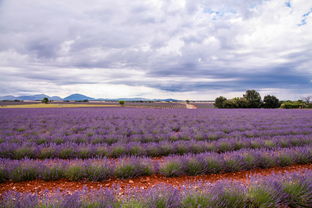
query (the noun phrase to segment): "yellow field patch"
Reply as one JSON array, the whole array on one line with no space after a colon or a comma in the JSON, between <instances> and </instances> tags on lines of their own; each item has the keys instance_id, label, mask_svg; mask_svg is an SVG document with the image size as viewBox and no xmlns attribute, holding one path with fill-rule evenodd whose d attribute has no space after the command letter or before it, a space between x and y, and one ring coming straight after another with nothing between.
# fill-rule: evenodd
<instances>
[{"instance_id":1,"label":"yellow field patch","mask_svg":"<svg viewBox=\"0 0 312 208\"><path fill-rule=\"evenodd\" d=\"M0 106L0 108L65 108L82 107L120 107L120 105L108 105L90 104L45 104L39 103L41 104L37 104L13 105L4 105Z\"/></svg>"}]
</instances>

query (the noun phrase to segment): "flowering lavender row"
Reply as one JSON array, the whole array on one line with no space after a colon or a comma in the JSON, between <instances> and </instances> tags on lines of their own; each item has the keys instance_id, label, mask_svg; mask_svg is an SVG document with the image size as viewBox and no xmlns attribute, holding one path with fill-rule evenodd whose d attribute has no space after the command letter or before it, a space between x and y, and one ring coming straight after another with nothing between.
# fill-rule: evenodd
<instances>
[{"instance_id":1,"label":"flowering lavender row","mask_svg":"<svg viewBox=\"0 0 312 208\"><path fill-rule=\"evenodd\" d=\"M191 110L183 109L142 109L120 108L74 108L70 109L0 109L0 157L4 158L19 159L26 157L31 158L82 158L136 156L166 156L170 154L177 154L211 152L221 152L237 150L243 148L267 148L301 146L310 143L312 132L312 111L247 109L242 110L208 109Z\"/></svg>"},{"instance_id":2,"label":"flowering lavender row","mask_svg":"<svg viewBox=\"0 0 312 208\"><path fill-rule=\"evenodd\" d=\"M307 145L303 147L281 148L277 148L272 150L264 149L256 150L244 149L236 151L219 154L215 153L205 153L194 155L173 156L167 157L161 165L160 163L159 173L165 176L169 177L187 175L196 175L216 173L234 172L259 168L269 168L281 166L282 167L297 164L308 164L312 162L312 146Z\"/></svg>"},{"instance_id":3,"label":"flowering lavender row","mask_svg":"<svg viewBox=\"0 0 312 208\"><path fill-rule=\"evenodd\" d=\"M160 174L168 177L186 175L196 175L216 173L233 172L258 168L267 168L279 166L287 166L295 164L307 164L312 162L312 146L303 146L305 147L282 148L277 148L273 150L268 150L264 149L258 150L253 150L247 149L219 154L217 153L205 153L194 155L173 156L165 158L162 160L153 160L146 158L133 157L114 160L105 159L73 160L29 160L31 159L18 160L0 159L0 181L5 181L9 180L18 181L35 180L33 179L54 180L64 178L75 181L85 179L96 181L105 180L111 178L132 178L145 175Z\"/></svg>"},{"instance_id":4,"label":"flowering lavender row","mask_svg":"<svg viewBox=\"0 0 312 208\"><path fill-rule=\"evenodd\" d=\"M158 208L194 208L203 207L226 208L231 208L262 207L266 208L289 207L312 207L312 171L289 173L283 175L264 176L252 178L249 185L237 182L223 180L213 184L200 182L195 184L191 184L184 188L178 188L167 185L159 185L144 191L136 190L129 192L123 197L118 196L119 190L115 189L90 190L86 189L69 194L58 192L54 194L47 194L40 196L35 193L21 193L12 191L4 194L0 201L0 207L7 208L15 207L26 208L31 208L35 207L42 208L50 207L67 208L100 208L117 207Z\"/></svg>"},{"instance_id":5,"label":"flowering lavender row","mask_svg":"<svg viewBox=\"0 0 312 208\"><path fill-rule=\"evenodd\" d=\"M115 158L125 156L145 156L154 157L167 156L171 154L177 154L181 155L189 153L217 152L219 153L247 148L255 149L264 148L273 149L271 148L284 147L303 146L312 143L312 135L291 135L289 136L281 136L257 138L226 138L211 142L191 140L192 141L177 141L173 142L165 141L154 143L155 142L145 143L136 142L122 143L116 143L112 145L100 144L85 144L67 143L58 145L53 143L37 145L36 143L28 142L24 142L20 144L14 143L4 142L0 144L0 158L20 159L24 158L41 159L56 158L67 159L82 158L80 159L111 157Z\"/></svg>"},{"instance_id":6,"label":"flowering lavender row","mask_svg":"<svg viewBox=\"0 0 312 208\"><path fill-rule=\"evenodd\" d=\"M51 143L56 144L72 143L79 144L106 144L110 145L116 143L140 142L143 143L167 141L175 141L182 140L187 141L191 140L204 141L214 141L223 138L240 138L245 137L249 138L258 137L270 137L286 135L311 135L312 131L311 127L303 126L292 126L278 127L275 126L274 129L248 130L239 130L231 131L226 129L222 131L211 130L208 132L204 128L196 131L197 132L183 132L177 128L173 128L174 133L159 133L157 132L145 134L142 130L138 135L137 132L117 134L103 133L103 132L95 134L91 133L84 134L82 133L76 134L66 133L63 135L60 133L51 136L43 135L39 135L35 132L27 133L19 133L26 131L22 128L18 128L9 133L6 130L0 138L0 143L7 142L21 144L25 142L31 142L38 145Z\"/></svg>"},{"instance_id":7,"label":"flowering lavender row","mask_svg":"<svg viewBox=\"0 0 312 208\"><path fill-rule=\"evenodd\" d=\"M147 134L126 136L118 135L106 135L104 134L100 136L91 136L80 134L57 136L58 135L44 137L36 135L20 134L10 135L15 133L7 133L6 137L5 135L0 136L0 143L6 143L4 142L20 144L27 143L32 143L37 145L46 144L63 144L67 143L80 144L104 144L111 145L117 143L122 143L137 142L144 143L157 142L168 141L172 142L177 141L189 141L193 140L198 141L215 141L221 138L255 138L259 137L263 138L267 138L279 136L298 136L305 135L310 136L312 135L312 131L311 127L292 127L290 130L288 126L286 129L281 129L254 131L246 131L242 133L242 131L235 131L226 133L224 132L211 132L206 134L202 134L198 131L194 137L194 132L185 133L163 134Z\"/></svg>"},{"instance_id":8,"label":"flowering lavender row","mask_svg":"<svg viewBox=\"0 0 312 208\"><path fill-rule=\"evenodd\" d=\"M70 142L76 143L109 144L117 143L140 142L144 143L151 142L185 140L215 140L220 138L276 136L277 135L293 135L312 134L312 111L288 110L281 110L247 109L241 110L233 109L229 110L223 109L199 109L194 111L185 109L142 109L120 108L73 108L71 109L0 109L0 142L9 142L14 143L33 142L39 144L50 143L54 143L58 144Z\"/></svg>"}]
</instances>

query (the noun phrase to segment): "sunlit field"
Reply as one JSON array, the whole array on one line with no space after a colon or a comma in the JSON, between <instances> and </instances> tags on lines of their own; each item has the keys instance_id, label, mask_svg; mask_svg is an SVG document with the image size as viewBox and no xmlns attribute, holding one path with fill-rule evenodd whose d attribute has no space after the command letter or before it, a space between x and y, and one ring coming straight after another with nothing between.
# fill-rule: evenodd
<instances>
[{"instance_id":1,"label":"sunlit field","mask_svg":"<svg viewBox=\"0 0 312 208\"><path fill-rule=\"evenodd\" d=\"M117 105L109 105L91 104L47 104L39 103L37 104L32 104L14 105L4 105L0 106L0 108L64 108L81 107L120 107L120 106L116 104Z\"/></svg>"}]
</instances>

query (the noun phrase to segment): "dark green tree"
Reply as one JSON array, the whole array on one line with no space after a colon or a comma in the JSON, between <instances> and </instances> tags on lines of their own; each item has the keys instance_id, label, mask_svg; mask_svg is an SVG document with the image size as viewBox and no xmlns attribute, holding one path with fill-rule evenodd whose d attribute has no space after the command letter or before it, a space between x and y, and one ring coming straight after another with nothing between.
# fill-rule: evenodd
<instances>
[{"instance_id":1,"label":"dark green tree","mask_svg":"<svg viewBox=\"0 0 312 208\"><path fill-rule=\"evenodd\" d=\"M235 98L233 99L228 99L223 102L223 107L221 108L238 108L238 106Z\"/></svg>"},{"instance_id":2,"label":"dark green tree","mask_svg":"<svg viewBox=\"0 0 312 208\"><path fill-rule=\"evenodd\" d=\"M305 108L309 106L304 102L300 100L296 101L288 101L290 100L282 102L281 106L280 106L281 108L290 109Z\"/></svg>"},{"instance_id":3,"label":"dark green tree","mask_svg":"<svg viewBox=\"0 0 312 208\"><path fill-rule=\"evenodd\" d=\"M119 103L121 106L124 106L125 102L126 101L120 100Z\"/></svg>"},{"instance_id":4,"label":"dark green tree","mask_svg":"<svg viewBox=\"0 0 312 208\"><path fill-rule=\"evenodd\" d=\"M225 97L221 96L219 97L218 97L215 99L214 106L218 108L224 108L224 103L227 99Z\"/></svg>"},{"instance_id":5,"label":"dark green tree","mask_svg":"<svg viewBox=\"0 0 312 208\"><path fill-rule=\"evenodd\" d=\"M266 95L263 100L263 107L266 108L279 108L280 106L280 104L279 99L272 95Z\"/></svg>"},{"instance_id":6,"label":"dark green tree","mask_svg":"<svg viewBox=\"0 0 312 208\"><path fill-rule=\"evenodd\" d=\"M248 108L249 103L247 99L243 97L238 97L240 98L234 98L235 102L236 102L236 106L239 108Z\"/></svg>"},{"instance_id":7,"label":"dark green tree","mask_svg":"<svg viewBox=\"0 0 312 208\"><path fill-rule=\"evenodd\" d=\"M47 104L49 103L49 99L46 97L44 98L43 98L41 102Z\"/></svg>"},{"instance_id":8,"label":"dark green tree","mask_svg":"<svg viewBox=\"0 0 312 208\"><path fill-rule=\"evenodd\" d=\"M260 96L259 92L258 92L255 90L247 90L245 94L243 96L248 102L248 107L251 108L260 108L262 104L261 100L261 96Z\"/></svg>"}]
</instances>

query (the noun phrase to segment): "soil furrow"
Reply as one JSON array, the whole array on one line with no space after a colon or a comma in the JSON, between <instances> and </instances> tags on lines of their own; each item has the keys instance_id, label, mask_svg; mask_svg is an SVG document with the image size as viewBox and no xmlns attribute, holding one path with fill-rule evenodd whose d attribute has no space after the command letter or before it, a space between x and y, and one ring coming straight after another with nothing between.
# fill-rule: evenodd
<instances>
[{"instance_id":1,"label":"soil furrow","mask_svg":"<svg viewBox=\"0 0 312 208\"><path fill-rule=\"evenodd\" d=\"M80 190L84 188L94 189L118 187L121 192L133 188L147 189L156 185L162 183L179 187L183 186L200 181L209 183L213 183L219 180L237 180L245 183L249 183L250 177L255 176L264 176L272 174L280 174L309 169L312 170L312 164L305 165L296 165L285 167L278 167L266 169L257 169L245 171L236 172L232 173L214 174L194 176L190 176L174 177L170 178L158 175L147 176L131 179L112 179L100 182L83 181L75 182L66 180L48 181L38 180L22 182L6 182L0 184L0 195L7 191L30 192L35 192L42 194L47 190L51 192L58 190L64 192L72 192L76 190Z\"/></svg>"}]
</instances>

